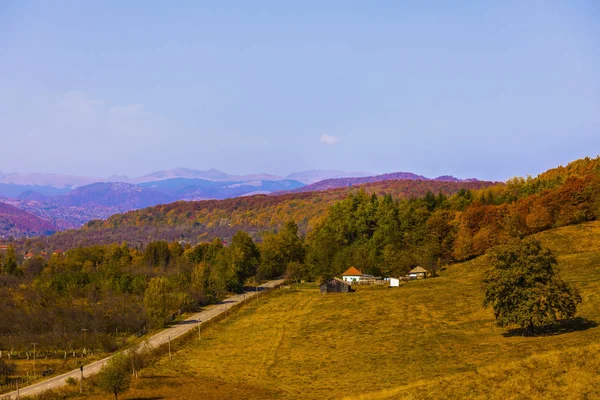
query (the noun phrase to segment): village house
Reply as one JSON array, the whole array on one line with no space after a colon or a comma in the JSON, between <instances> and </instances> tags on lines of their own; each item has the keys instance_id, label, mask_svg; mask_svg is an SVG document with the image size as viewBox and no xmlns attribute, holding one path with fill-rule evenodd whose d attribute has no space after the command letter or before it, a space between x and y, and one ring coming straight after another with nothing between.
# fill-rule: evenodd
<instances>
[{"instance_id":1,"label":"village house","mask_svg":"<svg viewBox=\"0 0 600 400\"><path fill-rule=\"evenodd\" d=\"M361 271L357 269L354 267L350 267L349 269L342 274L342 277L343 281L352 283L353 282L359 282L364 276Z\"/></svg>"},{"instance_id":2,"label":"village house","mask_svg":"<svg viewBox=\"0 0 600 400\"><path fill-rule=\"evenodd\" d=\"M350 283L338 278L334 278L322 283L320 286L320 293L348 293L353 291Z\"/></svg>"},{"instance_id":3,"label":"village house","mask_svg":"<svg viewBox=\"0 0 600 400\"><path fill-rule=\"evenodd\" d=\"M411 280L414 279L424 279L428 273L428 271L423 268L419 266L418 266L408 272L408 275Z\"/></svg>"},{"instance_id":4,"label":"village house","mask_svg":"<svg viewBox=\"0 0 600 400\"><path fill-rule=\"evenodd\" d=\"M384 282L381 277L377 277L368 274L364 274L359 270L354 267L352 267L345 271L342 275L342 279L346 282L353 284L363 284L367 285L378 284L383 284Z\"/></svg>"}]
</instances>

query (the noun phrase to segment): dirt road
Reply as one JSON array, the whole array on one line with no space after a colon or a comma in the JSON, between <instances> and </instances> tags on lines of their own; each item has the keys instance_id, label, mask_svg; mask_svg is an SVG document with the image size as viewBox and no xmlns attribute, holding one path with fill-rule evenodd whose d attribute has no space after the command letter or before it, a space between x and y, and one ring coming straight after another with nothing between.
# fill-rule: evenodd
<instances>
[{"instance_id":1,"label":"dirt road","mask_svg":"<svg viewBox=\"0 0 600 400\"><path fill-rule=\"evenodd\" d=\"M215 305L208 307L203 311L196 314L154 335L147 340L146 344L152 347L157 347L168 342L169 338L172 340L181 336L193 329L198 329L198 325L197 321L205 322L221 314L250 296L256 295L255 291L249 291L242 294L232 296ZM78 369L63 374L20 389L19 394L21 398L38 394L44 391L61 387L66 385L65 380L70 377L79 380L82 372ZM110 357L88 364L83 367L83 373L84 377L88 377L99 372L100 370ZM283 283L283 280L273 280L262 285L258 288L264 289L277 287ZM17 398L17 391L13 391L0 396L1 400Z\"/></svg>"}]
</instances>

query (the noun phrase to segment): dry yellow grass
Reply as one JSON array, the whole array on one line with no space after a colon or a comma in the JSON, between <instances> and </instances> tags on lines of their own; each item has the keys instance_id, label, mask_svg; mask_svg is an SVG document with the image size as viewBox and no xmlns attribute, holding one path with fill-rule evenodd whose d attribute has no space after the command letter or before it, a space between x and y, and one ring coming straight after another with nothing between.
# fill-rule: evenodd
<instances>
[{"instance_id":1,"label":"dry yellow grass","mask_svg":"<svg viewBox=\"0 0 600 400\"><path fill-rule=\"evenodd\" d=\"M166 358L145 370L123 399L262 399L269 398L292 399L357 398L367 399L478 398L600 398L600 329L592 321L600 321L600 222L561 228L538 235L539 240L559 253L559 266L562 276L581 290L584 301L578 314L582 319L570 330L546 336L530 337L504 335L507 330L496 327L491 310L483 310L480 282L487 265L484 257L448 268L439 278L410 282L399 288L361 288L353 294L320 295L315 286L300 286L293 290L281 290L245 308L205 331L201 341L194 340L174 353L172 362ZM87 398L100 399L106 396L98 394Z\"/></svg>"}]
</instances>

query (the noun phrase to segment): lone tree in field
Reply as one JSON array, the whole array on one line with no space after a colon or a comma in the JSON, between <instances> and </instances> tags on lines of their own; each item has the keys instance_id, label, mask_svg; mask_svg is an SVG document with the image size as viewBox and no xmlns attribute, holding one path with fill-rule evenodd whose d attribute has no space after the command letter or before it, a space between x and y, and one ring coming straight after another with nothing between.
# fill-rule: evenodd
<instances>
[{"instance_id":1,"label":"lone tree in field","mask_svg":"<svg viewBox=\"0 0 600 400\"><path fill-rule=\"evenodd\" d=\"M100 373L99 386L107 392L114 394L116 400L118 400L118 394L124 392L129 388L131 381L131 367L129 359L123 353L119 353L107 361L107 364L103 367Z\"/></svg>"},{"instance_id":2,"label":"lone tree in field","mask_svg":"<svg viewBox=\"0 0 600 400\"><path fill-rule=\"evenodd\" d=\"M527 334L535 335L535 327L553 324L561 320L568 319L575 315L577 304L581 303L581 297L577 290L560 279L553 267L557 262L555 256L550 250L543 248L539 242L533 239L527 239L518 244L500 246L490 251L489 256L493 267L488 273L483 282L485 291L484 307L492 306L497 324L502 327L514 324L527 329Z\"/></svg>"}]
</instances>

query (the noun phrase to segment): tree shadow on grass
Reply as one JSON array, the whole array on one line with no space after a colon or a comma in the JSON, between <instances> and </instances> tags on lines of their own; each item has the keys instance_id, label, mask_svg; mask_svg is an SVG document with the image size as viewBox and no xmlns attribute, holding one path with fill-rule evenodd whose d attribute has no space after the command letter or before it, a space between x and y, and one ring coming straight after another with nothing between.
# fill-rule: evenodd
<instances>
[{"instance_id":1,"label":"tree shadow on grass","mask_svg":"<svg viewBox=\"0 0 600 400\"><path fill-rule=\"evenodd\" d=\"M554 336L574 332L587 330L598 326L598 322L580 317L568 320L556 324L543 326L535 328L535 334L533 335L525 328L517 328L509 330L503 334L504 337L527 336Z\"/></svg>"}]
</instances>

